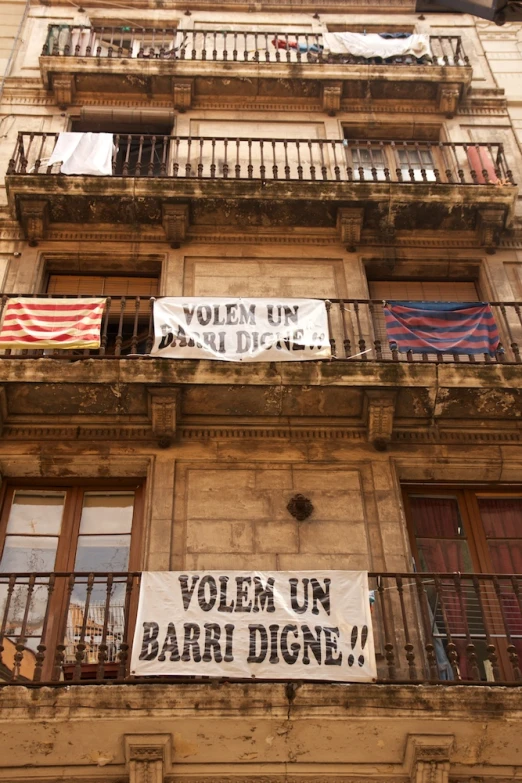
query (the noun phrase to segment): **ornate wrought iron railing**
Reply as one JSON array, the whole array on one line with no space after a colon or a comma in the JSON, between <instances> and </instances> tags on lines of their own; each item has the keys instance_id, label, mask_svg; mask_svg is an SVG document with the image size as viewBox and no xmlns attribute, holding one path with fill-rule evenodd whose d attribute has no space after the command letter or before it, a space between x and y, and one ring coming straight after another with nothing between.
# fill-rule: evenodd
<instances>
[{"instance_id":1,"label":"ornate wrought iron railing","mask_svg":"<svg viewBox=\"0 0 522 783\"><path fill-rule=\"evenodd\" d=\"M458 684L522 684L522 576L449 573L369 573L369 583L379 682L395 683ZM84 682L103 683L110 679L124 683L138 681L128 673L141 573L6 573L0 575L0 685L66 684ZM165 678L154 677L148 682L165 682Z\"/></svg>"}]
</instances>

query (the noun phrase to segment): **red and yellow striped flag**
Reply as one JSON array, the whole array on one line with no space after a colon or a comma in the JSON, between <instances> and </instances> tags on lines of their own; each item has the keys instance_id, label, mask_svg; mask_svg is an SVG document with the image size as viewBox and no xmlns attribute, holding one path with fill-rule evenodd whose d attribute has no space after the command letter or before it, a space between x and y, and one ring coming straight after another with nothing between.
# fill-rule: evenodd
<instances>
[{"instance_id":1,"label":"red and yellow striped flag","mask_svg":"<svg viewBox=\"0 0 522 783\"><path fill-rule=\"evenodd\" d=\"M99 348L101 323L106 298L36 298L14 297L9 298L3 312L0 331L0 348L54 348L58 349Z\"/></svg>"}]
</instances>

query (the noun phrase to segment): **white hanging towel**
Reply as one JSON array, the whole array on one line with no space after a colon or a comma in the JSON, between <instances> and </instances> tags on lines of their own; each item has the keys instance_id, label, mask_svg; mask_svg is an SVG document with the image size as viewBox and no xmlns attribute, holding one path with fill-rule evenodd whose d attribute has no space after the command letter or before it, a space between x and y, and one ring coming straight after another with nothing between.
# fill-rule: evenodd
<instances>
[{"instance_id":1,"label":"white hanging towel","mask_svg":"<svg viewBox=\"0 0 522 783\"><path fill-rule=\"evenodd\" d=\"M58 135L57 142L47 165L61 162L61 173L68 174L79 174L101 176L112 176L113 135L109 133L97 133L65 132Z\"/></svg>"},{"instance_id":2,"label":"white hanging towel","mask_svg":"<svg viewBox=\"0 0 522 783\"><path fill-rule=\"evenodd\" d=\"M347 54L365 58L378 57L385 59L396 56L409 55L419 58L431 54L429 39L428 35L413 34L407 38L401 39L385 39L377 34L367 34L344 32L336 32L332 33L323 33L324 52L335 54Z\"/></svg>"}]
</instances>

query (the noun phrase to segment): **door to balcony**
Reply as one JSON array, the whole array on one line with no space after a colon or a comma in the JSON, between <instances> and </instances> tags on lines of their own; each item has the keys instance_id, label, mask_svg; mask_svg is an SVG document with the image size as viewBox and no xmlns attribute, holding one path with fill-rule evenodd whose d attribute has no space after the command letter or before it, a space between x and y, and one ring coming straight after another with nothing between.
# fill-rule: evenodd
<instances>
[{"instance_id":1,"label":"door to balcony","mask_svg":"<svg viewBox=\"0 0 522 783\"><path fill-rule=\"evenodd\" d=\"M124 640L129 609L126 605L127 575L117 576L135 566L138 555L139 523L142 488L123 483L118 486L12 486L7 489L0 525L1 544L0 574L16 575L0 583L0 637L7 653L4 676L16 679L82 679L102 673L102 677L116 677L119 666L118 653ZM46 650L58 651L56 656L44 655ZM77 572L74 577L59 575L71 571Z\"/></svg>"},{"instance_id":2,"label":"door to balcony","mask_svg":"<svg viewBox=\"0 0 522 783\"><path fill-rule=\"evenodd\" d=\"M417 485L405 487L404 494L415 567L417 571L440 574L495 574L491 581L467 580L464 584L449 577L439 576L432 583L426 579L425 590L430 609L431 628L439 672L457 670L459 678L465 681L509 679L511 670L522 661L522 608L521 597L510 576L522 572L522 492L498 492Z\"/></svg>"}]
</instances>

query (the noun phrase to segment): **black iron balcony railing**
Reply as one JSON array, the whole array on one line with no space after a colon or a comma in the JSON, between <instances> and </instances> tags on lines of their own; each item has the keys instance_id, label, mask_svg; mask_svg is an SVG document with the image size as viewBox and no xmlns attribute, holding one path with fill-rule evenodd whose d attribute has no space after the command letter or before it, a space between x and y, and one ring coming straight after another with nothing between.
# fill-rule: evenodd
<instances>
[{"instance_id":1,"label":"black iron balcony railing","mask_svg":"<svg viewBox=\"0 0 522 783\"><path fill-rule=\"evenodd\" d=\"M282 62L299 63L341 62L347 64L386 64L460 66L469 66L469 60L464 51L461 36L429 36L431 55L418 59L411 55L394 56L385 60L379 57L367 58L351 55L338 55L325 53L322 34L278 31L178 30L171 28L94 27L60 25L50 25L47 39L42 51L42 56L69 56L87 58L177 59L191 61L259 62L274 63Z\"/></svg>"},{"instance_id":2,"label":"black iron balcony railing","mask_svg":"<svg viewBox=\"0 0 522 783\"><path fill-rule=\"evenodd\" d=\"M368 600L371 604L379 682L395 683L402 682L434 684L522 684L522 575L498 575L419 573L370 573ZM110 679L124 683L140 681L129 673L130 658L141 573L88 573L22 573L0 574L0 684L29 685L87 683L103 683ZM152 677L141 681L164 682L166 678ZM180 678L167 678L176 683Z\"/></svg>"},{"instance_id":3,"label":"black iron balcony railing","mask_svg":"<svg viewBox=\"0 0 522 783\"><path fill-rule=\"evenodd\" d=\"M220 138L125 134L114 134L112 175L116 177L168 177L176 179L212 179L231 180L317 182L477 185L515 185L501 143L470 143L307 139ZM7 174L55 175L60 173L60 162L48 165L59 135L51 133L20 133Z\"/></svg>"},{"instance_id":4,"label":"black iron balcony railing","mask_svg":"<svg viewBox=\"0 0 522 783\"><path fill-rule=\"evenodd\" d=\"M395 343L390 343L387 337L384 313L384 302L380 300L333 299L325 301L328 319L332 357L334 361L381 362L437 362L463 364L487 363L522 364L522 302L489 302L502 341L495 354L431 353L400 353ZM126 359L155 358L150 356L154 340L153 305L155 297L107 297L101 328L101 343L99 349L0 349L0 359L27 359L44 357L60 359L76 359L83 357L102 359ZM0 301L0 318L9 299L16 296L33 297L29 294L15 295L4 294ZM277 360L277 354L269 359ZM48 295L37 295L43 299Z\"/></svg>"}]
</instances>

